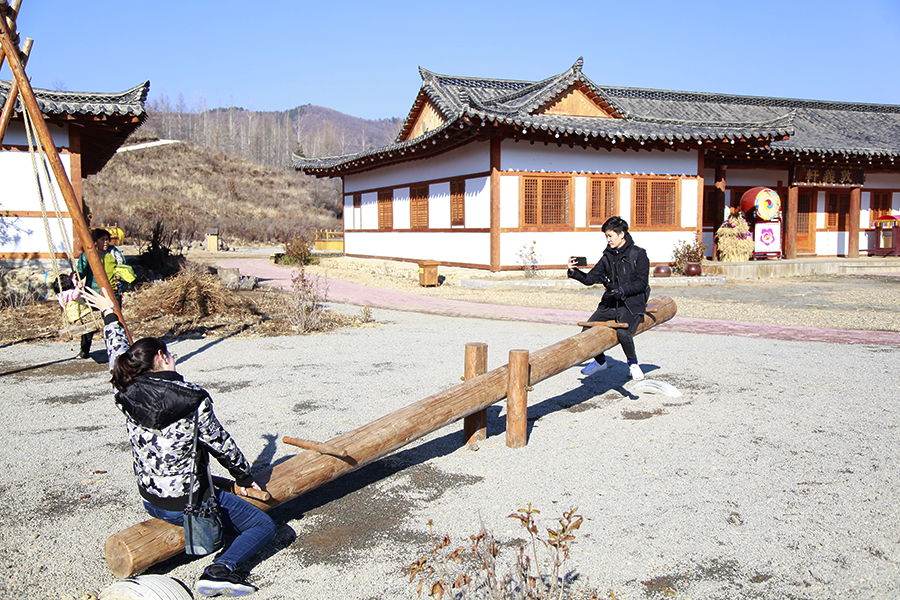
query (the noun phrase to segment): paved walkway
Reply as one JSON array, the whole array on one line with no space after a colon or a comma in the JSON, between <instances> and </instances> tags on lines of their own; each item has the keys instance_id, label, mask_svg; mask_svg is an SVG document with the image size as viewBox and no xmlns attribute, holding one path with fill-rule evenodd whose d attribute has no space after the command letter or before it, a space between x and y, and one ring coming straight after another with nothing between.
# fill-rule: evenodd
<instances>
[{"instance_id":1,"label":"paved walkway","mask_svg":"<svg viewBox=\"0 0 900 600\"><path fill-rule=\"evenodd\" d=\"M374 288L334 279L328 279L328 301L386 309L421 312L456 317L512 320L573 325L587 317L586 312L540 308L505 306L439 298L411 293ZM813 341L834 343L900 346L900 332L847 330L680 317L676 317L654 328L655 330L716 335L724 335L796 341ZM238 268L241 274L257 276L259 282L290 290L292 269L278 266L265 259L248 258L223 260L218 262L220 268Z\"/></svg>"}]
</instances>

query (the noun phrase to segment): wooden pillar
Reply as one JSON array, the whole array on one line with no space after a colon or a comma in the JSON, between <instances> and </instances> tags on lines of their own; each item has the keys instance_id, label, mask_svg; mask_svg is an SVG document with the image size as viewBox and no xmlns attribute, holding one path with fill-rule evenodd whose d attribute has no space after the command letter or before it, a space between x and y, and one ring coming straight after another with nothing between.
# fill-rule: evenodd
<instances>
[{"instance_id":1,"label":"wooden pillar","mask_svg":"<svg viewBox=\"0 0 900 600\"><path fill-rule=\"evenodd\" d=\"M798 186L792 184L788 189L787 201L784 207L783 219L784 218L782 235L783 245L783 251L785 259L796 259L797 255L797 242L798 202L799 190Z\"/></svg>"},{"instance_id":2,"label":"wooden pillar","mask_svg":"<svg viewBox=\"0 0 900 600\"><path fill-rule=\"evenodd\" d=\"M81 136L81 130L70 126L68 134L69 142L70 176L73 189L76 199L84 215L83 187L82 185ZM84 250L83 245L79 236L73 234L73 258L77 259Z\"/></svg>"},{"instance_id":3,"label":"wooden pillar","mask_svg":"<svg viewBox=\"0 0 900 600\"><path fill-rule=\"evenodd\" d=\"M487 372L487 343L467 343L465 349L465 368L463 380L467 381ZM463 436L466 444L470 446L476 445L477 441L486 439L487 417L487 407L464 418Z\"/></svg>"},{"instance_id":4,"label":"wooden pillar","mask_svg":"<svg viewBox=\"0 0 900 600\"><path fill-rule=\"evenodd\" d=\"M525 350L511 350L509 354L509 368L507 398L506 445L511 448L521 448L527 444L527 393L529 389L529 352Z\"/></svg>"},{"instance_id":5,"label":"wooden pillar","mask_svg":"<svg viewBox=\"0 0 900 600\"><path fill-rule=\"evenodd\" d=\"M724 211L726 199L726 187L727 165L717 165L715 175L715 184L714 201L716 209L721 209L722 213L716 217L714 221L713 254L713 260L717 260L717 245L715 235L715 229L718 225L719 216L723 219L725 218Z\"/></svg>"},{"instance_id":6,"label":"wooden pillar","mask_svg":"<svg viewBox=\"0 0 900 600\"><path fill-rule=\"evenodd\" d=\"M704 199L705 195L704 188L705 154L703 150L698 150L698 194L697 203L696 240L698 247L703 244L703 226L704 204Z\"/></svg>"},{"instance_id":7,"label":"wooden pillar","mask_svg":"<svg viewBox=\"0 0 900 600\"><path fill-rule=\"evenodd\" d=\"M850 199L850 208L848 217L849 221L848 228L848 249L847 258L859 258L860 254L859 244L860 232L861 200L861 188L855 187L851 190Z\"/></svg>"},{"instance_id":8,"label":"wooden pillar","mask_svg":"<svg viewBox=\"0 0 900 600\"><path fill-rule=\"evenodd\" d=\"M495 272L500 271L500 172L501 140L493 137L490 141L490 271Z\"/></svg>"}]
</instances>

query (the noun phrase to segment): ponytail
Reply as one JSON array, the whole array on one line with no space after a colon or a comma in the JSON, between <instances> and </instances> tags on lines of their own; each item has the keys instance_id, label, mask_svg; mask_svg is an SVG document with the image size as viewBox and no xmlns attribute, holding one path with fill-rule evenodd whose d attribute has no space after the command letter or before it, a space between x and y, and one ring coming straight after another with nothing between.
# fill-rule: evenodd
<instances>
[{"instance_id":1,"label":"ponytail","mask_svg":"<svg viewBox=\"0 0 900 600\"><path fill-rule=\"evenodd\" d=\"M157 338L147 337L139 340L132 345L129 350L116 357L111 371L112 375L111 382L114 387L123 392L134 383L136 377L148 371L153 371L155 357L160 350L168 354L166 344Z\"/></svg>"}]
</instances>

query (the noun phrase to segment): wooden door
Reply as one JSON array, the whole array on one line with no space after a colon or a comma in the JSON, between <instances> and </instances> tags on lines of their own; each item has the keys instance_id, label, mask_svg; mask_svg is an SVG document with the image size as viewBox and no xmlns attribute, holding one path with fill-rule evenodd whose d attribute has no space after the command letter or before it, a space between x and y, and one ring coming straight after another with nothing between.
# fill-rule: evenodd
<instances>
[{"instance_id":1,"label":"wooden door","mask_svg":"<svg viewBox=\"0 0 900 600\"><path fill-rule=\"evenodd\" d=\"M797 210L797 246L796 251L798 255L803 254L815 254L815 226L816 204L816 190L800 190L798 195Z\"/></svg>"}]
</instances>

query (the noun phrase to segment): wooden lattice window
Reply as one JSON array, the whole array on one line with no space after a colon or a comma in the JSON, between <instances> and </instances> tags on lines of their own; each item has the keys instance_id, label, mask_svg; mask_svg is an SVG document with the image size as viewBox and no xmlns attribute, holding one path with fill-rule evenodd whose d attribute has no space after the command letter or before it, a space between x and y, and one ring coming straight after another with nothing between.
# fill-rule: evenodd
<instances>
[{"instance_id":1,"label":"wooden lattice window","mask_svg":"<svg viewBox=\"0 0 900 600\"><path fill-rule=\"evenodd\" d=\"M420 186L410 188L410 216L412 229L428 229L429 186Z\"/></svg>"},{"instance_id":2,"label":"wooden lattice window","mask_svg":"<svg viewBox=\"0 0 900 600\"><path fill-rule=\"evenodd\" d=\"M450 198L451 226L465 226L465 180L454 180L450 182Z\"/></svg>"},{"instance_id":3,"label":"wooden lattice window","mask_svg":"<svg viewBox=\"0 0 900 600\"><path fill-rule=\"evenodd\" d=\"M589 225L602 225L608 219L618 213L616 203L616 179L597 179L591 178L591 190L589 220Z\"/></svg>"},{"instance_id":4,"label":"wooden lattice window","mask_svg":"<svg viewBox=\"0 0 900 600\"><path fill-rule=\"evenodd\" d=\"M547 178L525 177L523 181L523 225L564 225L569 223L569 178Z\"/></svg>"},{"instance_id":5,"label":"wooden lattice window","mask_svg":"<svg viewBox=\"0 0 900 600\"><path fill-rule=\"evenodd\" d=\"M850 192L830 192L827 194L826 211L827 219L826 226L828 229L838 231L848 231L849 216L850 210Z\"/></svg>"},{"instance_id":6,"label":"wooden lattice window","mask_svg":"<svg viewBox=\"0 0 900 600\"><path fill-rule=\"evenodd\" d=\"M874 227L871 222L879 218L891 215L892 207L892 192L871 192L870 216L870 226Z\"/></svg>"},{"instance_id":7,"label":"wooden lattice window","mask_svg":"<svg viewBox=\"0 0 900 600\"><path fill-rule=\"evenodd\" d=\"M378 221L379 229L386 230L393 229L393 190L382 190L378 192Z\"/></svg>"},{"instance_id":8,"label":"wooden lattice window","mask_svg":"<svg viewBox=\"0 0 900 600\"><path fill-rule=\"evenodd\" d=\"M640 227L674 227L678 224L679 210L679 180L673 179L660 179L638 178L634 180L633 225Z\"/></svg>"}]
</instances>

